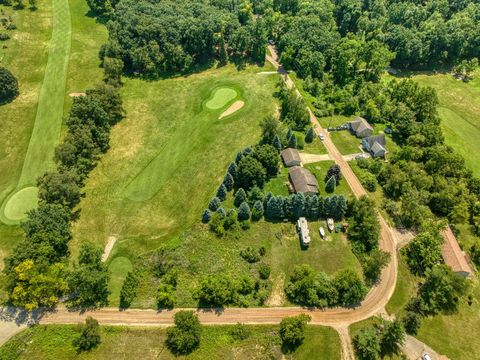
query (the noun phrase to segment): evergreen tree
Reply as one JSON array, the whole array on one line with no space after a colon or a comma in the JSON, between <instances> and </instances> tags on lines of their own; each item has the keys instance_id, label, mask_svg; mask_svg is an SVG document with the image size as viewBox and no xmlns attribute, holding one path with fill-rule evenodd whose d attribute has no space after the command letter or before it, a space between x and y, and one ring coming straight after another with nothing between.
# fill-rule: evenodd
<instances>
[{"instance_id":1,"label":"evergreen tree","mask_svg":"<svg viewBox=\"0 0 480 360\"><path fill-rule=\"evenodd\" d=\"M223 32L220 37L219 52L219 57L220 65L224 65L227 64L228 60L228 56L226 46L224 37Z\"/></svg>"},{"instance_id":2,"label":"evergreen tree","mask_svg":"<svg viewBox=\"0 0 480 360\"><path fill-rule=\"evenodd\" d=\"M331 216L337 221L338 221L342 220L345 216L347 209L347 203L345 197L342 195L335 195L331 197L332 205L332 211Z\"/></svg>"},{"instance_id":3,"label":"evergreen tree","mask_svg":"<svg viewBox=\"0 0 480 360\"><path fill-rule=\"evenodd\" d=\"M333 176L335 179L337 186L341 178L341 171L339 165L335 164L334 164L328 170L324 180L326 182Z\"/></svg>"},{"instance_id":4,"label":"evergreen tree","mask_svg":"<svg viewBox=\"0 0 480 360\"><path fill-rule=\"evenodd\" d=\"M216 197L220 199L220 201L224 201L226 199L227 195L227 190L226 186L222 183L219 187L217 191Z\"/></svg>"},{"instance_id":5,"label":"evergreen tree","mask_svg":"<svg viewBox=\"0 0 480 360\"><path fill-rule=\"evenodd\" d=\"M262 191L259 187L255 186L250 191L248 195L248 203L252 205L257 201L263 202L264 195Z\"/></svg>"},{"instance_id":6,"label":"evergreen tree","mask_svg":"<svg viewBox=\"0 0 480 360\"><path fill-rule=\"evenodd\" d=\"M234 198L234 204L237 208L238 207L245 201L246 201L247 197L245 190L243 188L239 188L236 192Z\"/></svg>"},{"instance_id":7,"label":"evergreen tree","mask_svg":"<svg viewBox=\"0 0 480 360\"><path fill-rule=\"evenodd\" d=\"M256 221L260 220L263 216L264 212L264 208L262 202L259 200L257 200L254 204L252 210L252 216L251 214L252 220Z\"/></svg>"},{"instance_id":8,"label":"evergreen tree","mask_svg":"<svg viewBox=\"0 0 480 360\"><path fill-rule=\"evenodd\" d=\"M210 209L204 209L204 211L202 213L202 223L206 223L205 224L209 222L211 218L212 214Z\"/></svg>"},{"instance_id":9,"label":"evergreen tree","mask_svg":"<svg viewBox=\"0 0 480 360\"><path fill-rule=\"evenodd\" d=\"M308 143L312 143L315 137L315 133L312 126L307 131L305 137L305 142Z\"/></svg>"},{"instance_id":10,"label":"evergreen tree","mask_svg":"<svg viewBox=\"0 0 480 360\"><path fill-rule=\"evenodd\" d=\"M270 199L274 196L272 193L273 192L269 192L264 196L263 203L263 208L265 209L267 208L267 204Z\"/></svg>"},{"instance_id":11,"label":"evergreen tree","mask_svg":"<svg viewBox=\"0 0 480 360\"><path fill-rule=\"evenodd\" d=\"M283 148L282 143L280 137L276 134L273 139L272 143L272 147L273 146L279 151Z\"/></svg>"},{"instance_id":12,"label":"evergreen tree","mask_svg":"<svg viewBox=\"0 0 480 360\"><path fill-rule=\"evenodd\" d=\"M292 207L293 209L293 216L294 220L296 220L301 217L305 215L306 203L305 195L302 193L297 193L292 197L293 203Z\"/></svg>"},{"instance_id":13,"label":"evergreen tree","mask_svg":"<svg viewBox=\"0 0 480 360\"><path fill-rule=\"evenodd\" d=\"M231 162L228 168L228 172L232 177L234 179L236 178L237 172L237 166L236 162Z\"/></svg>"},{"instance_id":14,"label":"evergreen tree","mask_svg":"<svg viewBox=\"0 0 480 360\"><path fill-rule=\"evenodd\" d=\"M288 140L292 137L293 133L293 132L289 127L286 134L286 139Z\"/></svg>"},{"instance_id":15,"label":"evergreen tree","mask_svg":"<svg viewBox=\"0 0 480 360\"><path fill-rule=\"evenodd\" d=\"M238 213L238 220L241 221L247 220L250 219L251 213L250 207L247 202L242 202L239 208Z\"/></svg>"},{"instance_id":16,"label":"evergreen tree","mask_svg":"<svg viewBox=\"0 0 480 360\"><path fill-rule=\"evenodd\" d=\"M316 195L308 195L310 196L306 196L306 200L305 213L308 218L312 220L317 220L319 216L319 197Z\"/></svg>"},{"instance_id":17,"label":"evergreen tree","mask_svg":"<svg viewBox=\"0 0 480 360\"><path fill-rule=\"evenodd\" d=\"M230 172L227 172L224 178L223 183L225 186L227 190L227 191L231 191L233 189L234 185L234 179Z\"/></svg>"},{"instance_id":18,"label":"evergreen tree","mask_svg":"<svg viewBox=\"0 0 480 360\"><path fill-rule=\"evenodd\" d=\"M331 176L326 183L325 190L328 193L333 193L335 190L336 181L334 176Z\"/></svg>"},{"instance_id":19,"label":"evergreen tree","mask_svg":"<svg viewBox=\"0 0 480 360\"><path fill-rule=\"evenodd\" d=\"M227 214L224 208L223 207L219 207L216 211L216 214L217 212L220 216L220 217L224 219L225 217L226 219Z\"/></svg>"},{"instance_id":20,"label":"evergreen tree","mask_svg":"<svg viewBox=\"0 0 480 360\"><path fill-rule=\"evenodd\" d=\"M294 148L296 149L298 145L296 135L294 134L292 134L289 139L288 147L290 148Z\"/></svg>"},{"instance_id":21,"label":"evergreen tree","mask_svg":"<svg viewBox=\"0 0 480 360\"><path fill-rule=\"evenodd\" d=\"M215 211L220 207L221 203L220 199L218 197L214 197L210 200L209 205L209 207L208 207L211 211Z\"/></svg>"},{"instance_id":22,"label":"evergreen tree","mask_svg":"<svg viewBox=\"0 0 480 360\"><path fill-rule=\"evenodd\" d=\"M265 214L268 219L273 220L279 220L283 218L284 217L283 208L283 197L279 196L273 196L267 201L267 206L265 210Z\"/></svg>"},{"instance_id":23,"label":"evergreen tree","mask_svg":"<svg viewBox=\"0 0 480 360\"><path fill-rule=\"evenodd\" d=\"M284 200L282 201L283 205L283 217L285 218L292 219L293 221L294 215L294 196L286 196L281 198Z\"/></svg>"}]
</instances>

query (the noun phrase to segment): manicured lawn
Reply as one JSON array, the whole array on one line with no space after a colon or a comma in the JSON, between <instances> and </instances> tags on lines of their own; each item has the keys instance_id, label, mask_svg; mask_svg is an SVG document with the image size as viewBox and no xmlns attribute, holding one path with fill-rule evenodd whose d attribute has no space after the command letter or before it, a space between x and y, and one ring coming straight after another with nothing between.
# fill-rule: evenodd
<instances>
[{"instance_id":1,"label":"manicured lawn","mask_svg":"<svg viewBox=\"0 0 480 360\"><path fill-rule=\"evenodd\" d=\"M155 328L134 328L106 326L101 328L102 343L95 349L88 353L77 354L72 342L79 334L79 327L74 325L59 325L45 326L41 325L26 330L15 337L0 349L0 358L7 360L22 359L54 360L85 359L107 360L112 359L176 359L165 346L165 329ZM264 326L247 326L251 336L244 340L235 340L230 334L234 326L206 326L202 328L200 347L189 355L181 358L194 359L277 359L282 357L281 342L278 333L278 326L272 325ZM304 359L333 360L340 359L340 341L336 331L328 327L314 326L307 326L305 342L293 352L286 355L285 359Z\"/></svg>"},{"instance_id":2,"label":"manicured lawn","mask_svg":"<svg viewBox=\"0 0 480 360\"><path fill-rule=\"evenodd\" d=\"M480 158L478 155L480 152L480 105L479 101L480 97L480 72L476 72L474 80L467 83L455 80L451 74L426 75L420 74L413 76L413 79L424 85L432 86L437 92L439 100L439 112L442 122L442 128L447 144L451 146L464 157L469 168L475 172L476 176L480 176Z\"/></svg>"},{"instance_id":3,"label":"manicured lawn","mask_svg":"<svg viewBox=\"0 0 480 360\"><path fill-rule=\"evenodd\" d=\"M419 279L411 273L403 257L399 252L397 257L398 261L398 271L397 282L395 290L392 296L386 306L386 309L389 314L395 314L399 316L405 312L405 307L412 297L416 295L417 289L417 283Z\"/></svg>"},{"instance_id":4,"label":"manicured lawn","mask_svg":"<svg viewBox=\"0 0 480 360\"><path fill-rule=\"evenodd\" d=\"M286 196L289 195L288 185L288 169L282 165L279 174L274 178L270 179L267 183L264 188L265 193L271 192L275 195L282 195Z\"/></svg>"},{"instance_id":5,"label":"manicured lawn","mask_svg":"<svg viewBox=\"0 0 480 360\"><path fill-rule=\"evenodd\" d=\"M132 270L132 264L128 258L119 256L114 258L109 264L108 268L110 273L110 277L109 288L111 292L110 297L111 302L118 306L119 304L119 298L121 289L127 273Z\"/></svg>"},{"instance_id":6,"label":"manicured lawn","mask_svg":"<svg viewBox=\"0 0 480 360\"><path fill-rule=\"evenodd\" d=\"M357 138L353 135L347 130L340 131L334 131L330 132L330 136L333 142L342 155L356 154L361 152L360 145L361 147L361 140Z\"/></svg>"},{"instance_id":7,"label":"manicured lawn","mask_svg":"<svg viewBox=\"0 0 480 360\"><path fill-rule=\"evenodd\" d=\"M312 172L316 176L319 186L320 194L323 196L327 196L335 194L344 195L347 197L352 196L352 193L347 182L343 179L341 179L339 185L335 187L335 191L331 194L325 192L325 177L330 167L336 163L332 160L327 160L319 162L315 163L307 164L304 167Z\"/></svg>"},{"instance_id":8,"label":"manicured lawn","mask_svg":"<svg viewBox=\"0 0 480 360\"><path fill-rule=\"evenodd\" d=\"M327 150L322 141L316 136L315 137L312 143L306 143L305 141L304 147L302 151L306 153L317 154L326 154Z\"/></svg>"}]
</instances>

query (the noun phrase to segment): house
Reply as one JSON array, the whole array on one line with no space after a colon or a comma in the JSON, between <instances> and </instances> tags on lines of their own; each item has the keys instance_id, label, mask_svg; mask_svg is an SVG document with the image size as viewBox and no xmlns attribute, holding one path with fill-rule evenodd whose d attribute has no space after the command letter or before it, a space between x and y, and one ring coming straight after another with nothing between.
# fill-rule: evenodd
<instances>
[{"instance_id":1,"label":"house","mask_svg":"<svg viewBox=\"0 0 480 360\"><path fill-rule=\"evenodd\" d=\"M358 137L364 138L369 136L373 133L373 129L371 125L365 119L361 117L358 117L348 123L349 129Z\"/></svg>"},{"instance_id":2,"label":"house","mask_svg":"<svg viewBox=\"0 0 480 360\"><path fill-rule=\"evenodd\" d=\"M309 233L308 223L305 217L300 217L297 222L297 230L301 241L303 246L309 246L311 241L311 239Z\"/></svg>"},{"instance_id":3,"label":"house","mask_svg":"<svg viewBox=\"0 0 480 360\"><path fill-rule=\"evenodd\" d=\"M386 155L387 151L385 147L386 143L386 139L384 134L379 134L381 135L371 136L367 137L362 140L362 144L363 148L367 151L374 157L383 157Z\"/></svg>"},{"instance_id":4,"label":"house","mask_svg":"<svg viewBox=\"0 0 480 360\"><path fill-rule=\"evenodd\" d=\"M292 188L295 193L318 194L318 183L316 178L311 172L304 168L299 166L294 166L289 169L289 180Z\"/></svg>"},{"instance_id":5,"label":"house","mask_svg":"<svg viewBox=\"0 0 480 360\"><path fill-rule=\"evenodd\" d=\"M444 240L441 251L445 264L451 267L454 272L460 275L465 277L469 277L473 272L471 268L468 263L466 256L460 247L455 236L452 231L449 225L442 233Z\"/></svg>"},{"instance_id":6,"label":"house","mask_svg":"<svg viewBox=\"0 0 480 360\"><path fill-rule=\"evenodd\" d=\"M281 156L286 167L299 166L301 163L301 159L298 150L293 148L287 148L281 152Z\"/></svg>"}]
</instances>

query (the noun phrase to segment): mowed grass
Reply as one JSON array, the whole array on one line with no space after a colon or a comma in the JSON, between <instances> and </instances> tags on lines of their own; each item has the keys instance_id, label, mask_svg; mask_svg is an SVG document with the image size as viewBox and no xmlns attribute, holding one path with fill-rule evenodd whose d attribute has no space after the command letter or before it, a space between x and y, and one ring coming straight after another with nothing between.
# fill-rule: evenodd
<instances>
[{"instance_id":1,"label":"mowed grass","mask_svg":"<svg viewBox=\"0 0 480 360\"><path fill-rule=\"evenodd\" d=\"M80 333L80 327L73 325L55 325L47 326L41 325L26 330L16 336L0 349L0 358L7 360L35 359L42 360L96 359L100 360L121 359L176 359L165 346L166 330L161 328L134 328L105 326L101 328L102 341L98 348L86 353L77 354L72 342ZM240 360L261 359L282 359L281 343L278 333L278 326L273 325L259 326L248 326L249 336L246 340L235 340L230 334L235 326L229 325L223 326L203 326L201 333L201 340L199 348L187 356L179 358L193 359L236 359ZM307 326L305 341L294 352L285 355L285 359L301 359L336 360L340 359L341 349L338 334L332 328L317 326Z\"/></svg>"},{"instance_id":2,"label":"mowed grass","mask_svg":"<svg viewBox=\"0 0 480 360\"><path fill-rule=\"evenodd\" d=\"M412 77L422 85L433 87L437 92L439 100L439 114L442 121L442 128L445 138L447 144L451 146L464 157L468 167L473 171L476 176L480 176L480 140L480 72L477 70L474 80L467 83L455 80L451 74L441 74L433 75L417 74Z\"/></svg>"},{"instance_id":3,"label":"mowed grass","mask_svg":"<svg viewBox=\"0 0 480 360\"><path fill-rule=\"evenodd\" d=\"M0 106L0 131L2 138L0 145L0 202L3 203L6 197L11 194L18 184L35 119L38 98L44 74L48 54L46 47L51 35L52 10L50 1L40 0L38 4L38 8L34 13L27 8L20 10L14 10L10 7L0 5L0 9L11 15L18 29L9 32L11 39L2 43L7 47L0 49L1 64L9 69L19 81L20 95L13 102ZM19 226L13 226L7 225L0 221L0 268L3 267L3 259L11 250L21 237L22 232Z\"/></svg>"},{"instance_id":4,"label":"mowed grass","mask_svg":"<svg viewBox=\"0 0 480 360\"><path fill-rule=\"evenodd\" d=\"M108 269L110 273L109 289L111 292L109 299L113 302L119 302L120 292L127 273L132 270L133 267L131 262L128 258L119 256L112 260L109 264Z\"/></svg>"},{"instance_id":5,"label":"mowed grass","mask_svg":"<svg viewBox=\"0 0 480 360\"><path fill-rule=\"evenodd\" d=\"M213 110L217 110L226 107L230 103L236 98L237 98L238 94L236 90L228 87L222 87L215 89L212 93L211 98L204 105L209 109Z\"/></svg>"},{"instance_id":6,"label":"mowed grass","mask_svg":"<svg viewBox=\"0 0 480 360\"><path fill-rule=\"evenodd\" d=\"M335 194L339 195L343 195L347 197L352 197L353 194L348 184L345 179L341 179L339 183L335 188L334 193L327 193L325 189L326 181L325 183L325 178L330 167L336 163L332 160L326 160L321 162L311 163L303 166L316 176L318 182L320 194L323 196L330 196Z\"/></svg>"},{"instance_id":7,"label":"mowed grass","mask_svg":"<svg viewBox=\"0 0 480 360\"><path fill-rule=\"evenodd\" d=\"M126 79L122 92L127 117L111 130L111 147L98 166L92 173L86 187L86 198L81 202L82 214L80 219L74 226L74 241L72 245L75 254L76 244L83 240L91 240L103 245L111 235L119 236L119 243L127 243L130 248L129 255L132 259L138 255L157 248L163 243L200 221L200 215L221 182L229 163L234 159L236 152L247 146L255 144L260 136L259 121L275 111L275 102L273 95L277 76L265 76L255 75L261 69L252 65L241 71L230 65L183 77L149 82L137 79ZM217 119L222 109L206 113L203 104L210 98L212 90L220 87L229 87L241 90L245 105L241 111L225 119ZM135 184L135 180L154 161L155 166L141 182Z\"/></svg>"}]
</instances>

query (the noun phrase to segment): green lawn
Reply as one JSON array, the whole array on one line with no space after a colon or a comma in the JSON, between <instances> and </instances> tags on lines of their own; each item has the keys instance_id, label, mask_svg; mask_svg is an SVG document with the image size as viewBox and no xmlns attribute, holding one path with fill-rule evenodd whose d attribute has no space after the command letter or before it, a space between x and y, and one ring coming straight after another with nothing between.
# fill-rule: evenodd
<instances>
[{"instance_id":1,"label":"green lawn","mask_svg":"<svg viewBox=\"0 0 480 360\"><path fill-rule=\"evenodd\" d=\"M119 256L109 262L109 268L110 276L109 288L111 292L109 300L114 303L119 304L119 298L121 289L127 273L132 270L133 267L131 262L128 258Z\"/></svg>"},{"instance_id":2,"label":"green lawn","mask_svg":"<svg viewBox=\"0 0 480 360\"><path fill-rule=\"evenodd\" d=\"M329 168L336 163L332 160L327 160L319 162L315 163L307 164L304 167L312 172L316 176L319 186L320 194L323 196L327 196L335 194L344 195L347 197L353 196L351 190L348 184L345 179L341 179L339 185L335 187L335 191L331 194L325 192L325 182L324 180Z\"/></svg>"},{"instance_id":3,"label":"green lawn","mask_svg":"<svg viewBox=\"0 0 480 360\"><path fill-rule=\"evenodd\" d=\"M361 140L353 135L347 130L343 130L341 131L334 131L330 132L330 136L333 142L342 155L356 154L361 152L360 146L361 144Z\"/></svg>"},{"instance_id":4,"label":"green lawn","mask_svg":"<svg viewBox=\"0 0 480 360\"><path fill-rule=\"evenodd\" d=\"M476 176L480 176L480 141L480 72L477 72L474 80L467 83L455 80L451 74L426 75L420 74L413 76L413 79L424 85L432 86L437 92L440 104L438 109L442 122L442 128L447 144L451 146L465 158L468 167L472 169Z\"/></svg>"},{"instance_id":5,"label":"green lawn","mask_svg":"<svg viewBox=\"0 0 480 360\"><path fill-rule=\"evenodd\" d=\"M268 181L264 188L265 193L271 192L275 195L282 195L287 196L289 195L288 184L289 180L288 179L288 168L282 165L279 174L273 178Z\"/></svg>"},{"instance_id":6,"label":"green lawn","mask_svg":"<svg viewBox=\"0 0 480 360\"><path fill-rule=\"evenodd\" d=\"M416 284L419 279L411 273L403 257L399 252L397 257L398 261L398 271L397 282L395 290L392 296L386 306L386 309L389 314L395 314L398 316L402 315L405 311L405 307L412 297L416 295L417 288Z\"/></svg>"},{"instance_id":7,"label":"green lawn","mask_svg":"<svg viewBox=\"0 0 480 360\"><path fill-rule=\"evenodd\" d=\"M14 192L22 191L25 187L35 186L37 178L54 166L53 159L54 149L59 140L62 125L64 100L67 74L71 43L71 24L69 4L68 0L52 0L53 23L51 39L48 44L48 58L38 100L35 120L28 147L23 164L22 171ZM29 197L17 196L13 193L5 199L2 210L9 206L16 207L17 211L25 213L36 205L36 195L35 191L29 191ZM18 223L18 216L11 218L7 217L10 213L1 210L0 218L4 223L11 224ZM18 202L12 205L11 202Z\"/></svg>"},{"instance_id":8,"label":"green lawn","mask_svg":"<svg viewBox=\"0 0 480 360\"><path fill-rule=\"evenodd\" d=\"M102 341L99 347L88 353L77 354L72 344L73 339L79 336L79 327L74 325L59 325L45 326L41 325L24 331L16 336L0 349L0 358L7 360L35 359L42 360L96 359L100 360L119 359L176 359L164 345L165 337L165 329L155 328L135 328L104 326L101 331ZM193 359L246 359L278 359L282 358L281 343L278 334L278 326L268 325L266 326L247 326L251 336L244 340L234 340L230 334L234 326L206 326L202 328L200 347L188 356L180 358ZM285 359L306 359L331 360L340 359L341 348L338 334L332 328L317 326L307 326L305 342L293 352L286 355Z\"/></svg>"}]
</instances>

